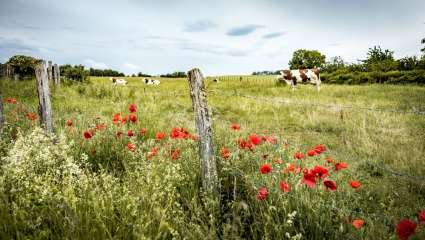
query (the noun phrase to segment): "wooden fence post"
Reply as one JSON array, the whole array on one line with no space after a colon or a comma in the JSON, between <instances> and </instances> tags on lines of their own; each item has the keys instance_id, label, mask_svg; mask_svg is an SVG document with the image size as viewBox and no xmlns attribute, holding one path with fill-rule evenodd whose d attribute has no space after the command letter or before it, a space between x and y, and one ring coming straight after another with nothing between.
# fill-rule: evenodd
<instances>
[{"instance_id":1,"label":"wooden fence post","mask_svg":"<svg viewBox=\"0 0 425 240\"><path fill-rule=\"evenodd\" d=\"M53 67L53 76L54 82L56 85L60 85L60 69L58 65L59 64L54 64Z\"/></svg>"},{"instance_id":2,"label":"wooden fence post","mask_svg":"<svg viewBox=\"0 0 425 240\"><path fill-rule=\"evenodd\" d=\"M190 92L197 130L199 135L199 152L201 161L202 186L205 192L212 195L219 195L218 176L215 157L214 158L213 137L208 107L206 91L205 90L204 79L199 69L195 68L188 72L188 77Z\"/></svg>"},{"instance_id":3,"label":"wooden fence post","mask_svg":"<svg viewBox=\"0 0 425 240\"><path fill-rule=\"evenodd\" d=\"M3 100L0 92L0 132L1 134L4 123L3 107Z\"/></svg>"},{"instance_id":4,"label":"wooden fence post","mask_svg":"<svg viewBox=\"0 0 425 240\"><path fill-rule=\"evenodd\" d=\"M48 61L48 66L47 70L48 76L48 80L50 83L53 79L53 72L52 61Z\"/></svg>"},{"instance_id":5,"label":"wooden fence post","mask_svg":"<svg viewBox=\"0 0 425 240\"><path fill-rule=\"evenodd\" d=\"M53 129L52 112L50 99L49 84L47 68L46 62L43 60L36 66L35 71L36 78L37 82L37 89L39 101L39 109L40 121L42 126L47 133L53 133Z\"/></svg>"}]
</instances>

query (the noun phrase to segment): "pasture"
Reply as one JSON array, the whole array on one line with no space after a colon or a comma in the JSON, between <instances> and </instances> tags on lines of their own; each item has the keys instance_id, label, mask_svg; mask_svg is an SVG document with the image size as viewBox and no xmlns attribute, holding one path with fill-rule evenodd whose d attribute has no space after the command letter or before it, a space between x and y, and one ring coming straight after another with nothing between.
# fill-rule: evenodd
<instances>
[{"instance_id":1,"label":"pasture","mask_svg":"<svg viewBox=\"0 0 425 240\"><path fill-rule=\"evenodd\" d=\"M0 238L73 239L216 239L396 239L395 227L401 219L416 220L418 212L425 210L425 115L417 114L425 111L425 87L413 85L331 85L323 83L320 93L312 86L302 85L293 93L289 86L276 84L274 76L222 76L219 83L212 82L213 78L206 78L206 86L213 125L215 150L221 186L220 203L204 198L199 189L199 164L196 141L182 141L167 138L173 127L186 129L196 135L187 79L162 79L160 86L148 86L139 78L125 78L129 83L125 86L113 86L109 78L91 77L90 83L82 84L64 82L60 87L50 86L55 130L60 137L55 146L34 128L38 122L26 119L24 115L30 112L37 113L38 100L34 81L1 81L2 98L17 98L17 104L5 104L6 125L0 144L1 169L0 206ZM289 163L306 170L322 164L330 171L329 176L338 185L335 191L327 190L319 180L316 187L311 188L302 183L299 175L286 171ZM241 149L236 140L254 133L275 138L276 144L261 143L252 151ZM128 114L128 106L134 102L137 106L137 123L114 127L111 121L115 113ZM292 156L297 152L305 153L321 143L327 150L319 155L298 160ZM85 140L83 132L105 124L105 129ZM256 194L263 186L268 188L267 198L259 201ZM268 174L259 173L259 168L267 162L274 170ZM425 227L419 224L416 233L418 239L425 238ZM161 147L158 155L153 158L146 157L154 146ZM292 186L289 192L281 191L279 181L285 181ZM338 162L347 163L347 168L335 171L333 165ZM364 225L357 229L351 223L356 219L364 220ZM349 185L350 181L361 181L361 187L355 190ZM225 160L219 150L229 148L230 156ZM240 131L231 130L232 122L240 125ZM165 140L157 139L157 132L165 132ZM126 149L130 141L135 144L135 151ZM12 164L20 159L29 159L25 164ZM132 130L136 136L127 138L127 130ZM49 169L56 167L64 171L59 174ZM123 137L116 137L116 131L123 131ZM79 170L65 170L70 165ZM179 152L178 157L172 157L177 148ZM145 127L146 133L139 133Z\"/></svg>"}]
</instances>

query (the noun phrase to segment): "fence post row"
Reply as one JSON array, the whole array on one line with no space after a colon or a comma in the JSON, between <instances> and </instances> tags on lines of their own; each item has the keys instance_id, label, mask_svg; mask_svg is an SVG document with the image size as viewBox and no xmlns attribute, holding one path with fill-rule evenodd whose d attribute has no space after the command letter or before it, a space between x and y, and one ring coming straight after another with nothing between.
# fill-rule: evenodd
<instances>
[{"instance_id":1,"label":"fence post row","mask_svg":"<svg viewBox=\"0 0 425 240\"><path fill-rule=\"evenodd\" d=\"M48 68L45 61L43 60L39 63L38 63L35 69L35 73L37 82L37 89L39 101L39 107L40 123L47 133L53 133L52 111L50 99L48 72Z\"/></svg>"},{"instance_id":2,"label":"fence post row","mask_svg":"<svg viewBox=\"0 0 425 240\"><path fill-rule=\"evenodd\" d=\"M218 177L216 163L214 155L212 131L208 107L206 91L205 90L204 79L199 69L195 68L188 72L188 77L190 92L197 130L199 135L199 152L201 160L202 188L208 194L217 196L219 192L218 181Z\"/></svg>"}]
</instances>

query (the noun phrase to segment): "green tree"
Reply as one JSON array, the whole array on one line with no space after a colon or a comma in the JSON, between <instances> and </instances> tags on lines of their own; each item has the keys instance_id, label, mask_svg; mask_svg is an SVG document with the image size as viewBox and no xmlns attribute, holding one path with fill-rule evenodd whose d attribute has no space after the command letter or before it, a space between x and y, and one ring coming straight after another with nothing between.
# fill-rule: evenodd
<instances>
[{"instance_id":1,"label":"green tree","mask_svg":"<svg viewBox=\"0 0 425 240\"><path fill-rule=\"evenodd\" d=\"M417 57L415 56L411 56L413 57L405 57L398 60L397 59L398 65L398 69L401 70L413 70L419 67L419 61Z\"/></svg>"},{"instance_id":2,"label":"green tree","mask_svg":"<svg viewBox=\"0 0 425 240\"><path fill-rule=\"evenodd\" d=\"M322 54L318 51L317 50L313 50L299 49L293 53L293 58L289 61L289 65L291 69L301 69L317 67L323 67L325 64L326 56Z\"/></svg>"},{"instance_id":3,"label":"green tree","mask_svg":"<svg viewBox=\"0 0 425 240\"><path fill-rule=\"evenodd\" d=\"M421 44L425 44L425 39L424 37L421 41ZM421 53L422 51L425 55L425 45L421 50Z\"/></svg>"},{"instance_id":4,"label":"green tree","mask_svg":"<svg viewBox=\"0 0 425 240\"><path fill-rule=\"evenodd\" d=\"M77 81L83 82L87 80L90 72L88 71L90 70L85 70L83 65L78 65L72 66L68 64L60 66L61 71L61 75L67 79Z\"/></svg>"},{"instance_id":5,"label":"green tree","mask_svg":"<svg viewBox=\"0 0 425 240\"><path fill-rule=\"evenodd\" d=\"M18 74L23 77L34 76L35 74L35 67L36 65L40 60L30 56L20 55L15 55L10 58L7 63L13 67L15 73Z\"/></svg>"},{"instance_id":6,"label":"green tree","mask_svg":"<svg viewBox=\"0 0 425 240\"><path fill-rule=\"evenodd\" d=\"M333 72L338 70L341 69L345 68L345 64L341 56L334 56L336 57L332 57L331 60L324 65L324 70L328 72Z\"/></svg>"},{"instance_id":7,"label":"green tree","mask_svg":"<svg viewBox=\"0 0 425 240\"><path fill-rule=\"evenodd\" d=\"M369 51L368 51L366 60L363 61L366 66L367 71L385 71L396 70L398 66L397 60L396 62L393 56L394 52L387 49L383 50L380 46L374 46L373 48L369 48Z\"/></svg>"}]
</instances>

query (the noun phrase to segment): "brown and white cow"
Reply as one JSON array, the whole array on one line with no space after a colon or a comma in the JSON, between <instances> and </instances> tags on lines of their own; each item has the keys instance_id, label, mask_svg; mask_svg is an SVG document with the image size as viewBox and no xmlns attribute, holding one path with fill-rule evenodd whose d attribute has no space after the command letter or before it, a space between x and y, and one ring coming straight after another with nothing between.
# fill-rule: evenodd
<instances>
[{"instance_id":1,"label":"brown and white cow","mask_svg":"<svg viewBox=\"0 0 425 240\"><path fill-rule=\"evenodd\" d=\"M318 91L320 91L321 80L320 79L320 69L316 68L311 68L313 69L306 69L288 70L284 70L280 71L281 75L279 76L278 77L278 81L281 82L285 81L286 83L292 87L292 90L295 90L297 83L308 83L315 84L317 88Z\"/></svg>"}]
</instances>

